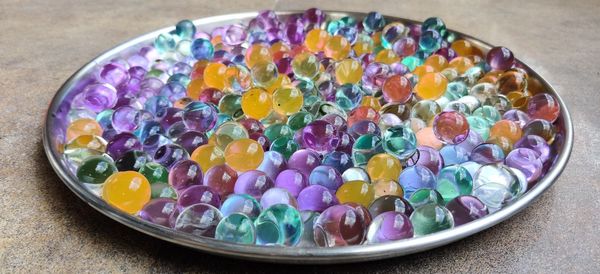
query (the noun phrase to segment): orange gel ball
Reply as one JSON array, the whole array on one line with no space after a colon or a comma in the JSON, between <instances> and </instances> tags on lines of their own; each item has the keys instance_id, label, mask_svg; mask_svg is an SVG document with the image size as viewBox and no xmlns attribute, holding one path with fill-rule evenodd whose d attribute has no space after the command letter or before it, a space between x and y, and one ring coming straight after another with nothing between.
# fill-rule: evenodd
<instances>
[{"instance_id":1,"label":"orange gel ball","mask_svg":"<svg viewBox=\"0 0 600 274\"><path fill-rule=\"evenodd\" d=\"M149 181L140 173L133 171L116 172L106 179L102 191L102 197L106 202L115 207L130 214L134 214L141 210L146 203L151 199L151 190Z\"/></svg>"}]
</instances>

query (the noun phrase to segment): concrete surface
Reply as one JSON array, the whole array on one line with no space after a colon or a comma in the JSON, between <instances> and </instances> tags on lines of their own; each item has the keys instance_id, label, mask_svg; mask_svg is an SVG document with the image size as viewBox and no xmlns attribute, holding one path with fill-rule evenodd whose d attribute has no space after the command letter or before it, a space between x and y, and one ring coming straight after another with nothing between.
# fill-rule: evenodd
<instances>
[{"instance_id":1,"label":"concrete surface","mask_svg":"<svg viewBox=\"0 0 600 274\"><path fill-rule=\"evenodd\" d=\"M392 273L397 272L598 272L600 268L600 204L599 199L600 139L599 106L600 70L600 1L455 1L450 2L420 1L260 1L255 0L233 1L34 1L1 0L0 8L0 272L205 272L303 271ZM415 255L375 262L335 266L284 266L260 264L217 257L192 251L149 237L118 224L89 207L68 190L52 171L42 150L41 138L42 122L49 101L57 89L75 70L100 53L123 41L144 33L176 23L180 19L270 8L281 9L302 9L317 5L324 9L339 9L355 11L377 10L387 14L422 20L433 15L441 16L449 27L513 49L517 57L529 63L553 84L569 106L575 123L575 147L569 165L557 183L535 203L512 219L481 233L450 245Z\"/></svg>"}]
</instances>

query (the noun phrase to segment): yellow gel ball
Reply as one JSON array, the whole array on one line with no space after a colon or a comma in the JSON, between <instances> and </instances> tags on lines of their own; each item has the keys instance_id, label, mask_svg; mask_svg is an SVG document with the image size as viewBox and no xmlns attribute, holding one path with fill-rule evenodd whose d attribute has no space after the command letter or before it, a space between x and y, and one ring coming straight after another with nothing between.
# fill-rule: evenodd
<instances>
[{"instance_id":1,"label":"yellow gel ball","mask_svg":"<svg viewBox=\"0 0 600 274\"><path fill-rule=\"evenodd\" d=\"M109 204L117 208L130 214L134 214L141 210L146 203L151 199L151 190L149 181L140 173L133 171L116 172L106 179L102 189L102 198Z\"/></svg>"},{"instance_id":2,"label":"yellow gel ball","mask_svg":"<svg viewBox=\"0 0 600 274\"><path fill-rule=\"evenodd\" d=\"M304 45L310 52L317 53L324 50L326 44L330 37L329 33L327 31L320 29L313 29L306 34L306 39L305 37Z\"/></svg>"},{"instance_id":3,"label":"yellow gel ball","mask_svg":"<svg viewBox=\"0 0 600 274\"><path fill-rule=\"evenodd\" d=\"M282 41L278 41L280 42L277 42L272 45L271 44L270 52L272 56L279 54L286 53L290 51L290 47L285 43Z\"/></svg>"},{"instance_id":4,"label":"yellow gel ball","mask_svg":"<svg viewBox=\"0 0 600 274\"><path fill-rule=\"evenodd\" d=\"M374 49L374 44L373 39L369 36L364 34L360 34L357 39L353 47L354 53L355 51L355 56L363 56L361 55L372 53Z\"/></svg>"},{"instance_id":5,"label":"yellow gel ball","mask_svg":"<svg viewBox=\"0 0 600 274\"><path fill-rule=\"evenodd\" d=\"M375 57L375 62L377 62L385 64L390 65L399 61L400 61L400 59L392 50L388 49L384 49L380 51L379 51Z\"/></svg>"},{"instance_id":6,"label":"yellow gel ball","mask_svg":"<svg viewBox=\"0 0 600 274\"><path fill-rule=\"evenodd\" d=\"M91 135L102 136L103 130L102 128L96 120L88 118L82 118L74 121L67 127L66 132L66 141L69 142L82 135Z\"/></svg>"},{"instance_id":7,"label":"yellow gel ball","mask_svg":"<svg viewBox=\"0 0 600 274\"><path fill-rule=\"evenodd\" d=\"M252 68L255 64L262 61L267 62L273 62L273 58L270 49L266 45L260 44L255 44L250 47L247 50L245 55L245 59L246 65L248 68Z\"/></svg>"},{"instance_id":8,"label":"yellow gel ball","mask_svg":"<svg viewBox=\"0 0 600 274\"><path fill-rule=\"evenodd\" d=\"M241 106L243 111L248 117L260 120L268 116L271 112L273 108L272 105L272 97L270 93L263 89L259 88L252 88L243 94L241 100Z\"/></svg>"},{"instance_id":9,"label":"yellow gel ball","mask_svg":"<svg viewBox=\"0 0 600 274\"><path fill-rule=\"evenodd\" d=\"M375 199L376 199L382 196L390 195L402 197L404 196L404 192L402 187L401 186L396 180L380 179L381 180L376 180L373 184L373 186L375 194Z\"/></svg>"},{"instance_id":10,"label":"yellow gel ball","mask_svg":"<svg viewBox=\"0 0 600 274\"><path fill-rule=\"evenodd\" d=\"M297 112L302 108L303 104L303 95L297 88L293 87L282 87L277 89L273 95L273 108L277 113L285 115L289 115L293 114Z\"/></svg>"},{"instance_id":11,"label":"yellow gel ball","mask_svg":"<svg viewBox=\"0 0 600 274\"><path fill-rule=\"evenodd\" d=\"M466 56L473 55L474 49L473 45L468 41L466 40L460 39L453 42L452 41L451 47L456 53L459 56Z\"/></svg>"},{"instance_id":12,"label":"yellow gel ball","mask_svg":"<svg viewBox=\"0 0 600 274\"><path fill-rule=\"evenodd\" d=\"M428 100L434 100L440 98L445 92L448 82L446 78L440 73L427 73L421 77L418 82L414 87L414 91L418 97Z\"/></svg>"},{"instance_id":13,"label":"yellow gel ball","mask_svg":"<svg viewBox=\"0 0 600 274\"><path fill-rule=\"evenodd\" d=\"M379 111L382 107L380 102L379 99L373 96L363 96L361 103L361 106L367 106L374 109L374 110Z\"/></svg>"},{"instance_id":14,"label":"yellow gel ball","mask_svg":"<svg viewBox=\"0 0 600 274\"><path fill-rule=\"evenodd\" d=\"M186 95L189 97L197 100L199 97L201 93L206 87L203 77L197 77L199 78L192 79L188 85L187 88Z\"/></svg>"},{"instance_id":15,"label":"yellow gel ball","mask_svg":"<svg viewBox=\"0 0 600 274\"><path fill-rule=\"evenodd\" d=\"M357 181L350 181L346 182L340 186L336 192L336 196L340 204L351 202L357 203L362 205L368 207L374 199L375 193L373 187L369 184L363 181L355 180Z\"/></svg>"},{"instance_id":16,"label":"yellow gel ball","mask_svg":"<svg viewBox=\"0 0 600 274\"><path fill-rule=\"evenodd\" d=\"M271 94L273 94L278 88L291 85L291 81L290 79L287 75L283 74L279 74L278 78L270 86L266 87L266 90Z\"/></svg>"},{"instance_id":17,"label":"yellow gel ball","mask_svg":"<svg viewBox=\"0 0 600 274\"><path fill-rule=\"evenodd\" d=\"M350 54L351 46L347 39L339 35L335 35L328 40L325 47L324 52L326 57L334 59L335 61L339 61L345 58Z\"/></svg>"},{"instance_id":18,"label":"yellow gel ball","mask_svg":"<svg viewBox=\"0 0 600 274\"><path fill-rule=\"evenodd\" d=\"M225 159L226 164L233 168L235 170L239 172L243 172L256 169L263 161L264 153L262 146L257 142L251 139L240 139L232 142L227 146L224 153Z\"/></svg>"},{"instance_id":19,"label":"yellow gel ball","mask_svg":"<svg viewBox=\"0 0 600 274\"><path fill-rule=\"evenodd\" d=\"M381 153L376 155L375 155L368 161L366 169L368 173L372 180L386 179L391 180L397 180L402 170L402 166L399 160L395 157L389 154L385 153Z\"/></svg>"},{"instance_id":20,"label":"yellow gel ball","mask_svg":"<svg viewBox=\"0 0 600 274\"><path fill-rule=\"evenodd\" d=\"M424 74L429 73L435 72L434 68L430 66L426 65L420 65L422 66L417 66L413 71L412 73L418 77L419 80Z\"/></svg>"},{"instance_id":21,"label":"yellow gel ball","mask_svg":"<svg viewBox=\"0 0 600 274\"><path fill-rule=\"evenodd\" d=\"M466 57L456 57L452 60L451 60L448 67L456 69L459 75L464 73L470 68L474 66L472 60Z\"/></svg>"},{"instance_id":22,"label":"yellow gel ball","mask_svg":"<svg viewBox=\"0 0 600 274\"><path fill-rule=\"evenodd\" d=\"M223 64L219 63L209 63L206 67L203 74L204 83L209 87L214 88L221 90L225 89L227 67Z\"/></svg>"},{"instance_id":23,"label":"yellow gel ball","mask_svg":"<svg viewBox=\"0 0 600 274\"><path fill-rule=\"evenodd\" d=\"M448 62L446 58L444 56L436 54L434 54L430 56L424 61L423 65L431 66L434 70L436 72L440 72L448 66Z\"/></svg>"},{"instance_id":24,"label":"yellow gel ball","mask_svg":"<svg viewBox=\"0 0 600 274\"><path fill-rule=\"evenodd\" d=\"M225 159L222 150L215 145L209 144L205 144L195 149L190 157L190 159L198 163L204 173L212 167L217 165L221 165L225 163Z\"/></svg>"},{"instance_id":25,"label":"yellow gel ball","mask_svg":"<svg viewBox=\"0 0 600 274\"><path fill-rule=\"evenodd\" d=\"M341 85L351 83L349 84L354 84L358 83L361 79L363 74L363 70L361 64L357 61L353 59L344 59L336 65L335 70L335 74L337 83Z\"/></svg>"}]
</instances>

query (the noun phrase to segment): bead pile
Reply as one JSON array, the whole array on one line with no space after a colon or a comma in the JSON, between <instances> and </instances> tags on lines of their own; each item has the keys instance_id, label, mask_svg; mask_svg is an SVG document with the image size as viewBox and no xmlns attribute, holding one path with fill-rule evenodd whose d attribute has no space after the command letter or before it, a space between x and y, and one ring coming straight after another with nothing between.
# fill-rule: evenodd
<instances>
[{"instance_id":1,"label":"bead pile","mask_svg":"<svg viewBox=\"0 0 600 274\"><path fill-rule=\"evenodd\" d=\"M542 177L555 159L551 145L557 130L554 124L560 114L560 105L515 59L511 50L497 46L486 52L448 30L441 18L428 18L422 25L388 22L380 13L372 12L362 19L347 17L332 19L316 8L285 17L264 10L248 22L214 28L210 33L201 31L189 20L180 21L172 32L160 34L151 45L146 45L130 54L98 66L93 81L72 99L65 136L64 155L80 182L112 206L149 222L190 234L243 244L328 247L378 243L411 238L449 229L486 216L515 201Z\"/></svg>"}]
</instances>

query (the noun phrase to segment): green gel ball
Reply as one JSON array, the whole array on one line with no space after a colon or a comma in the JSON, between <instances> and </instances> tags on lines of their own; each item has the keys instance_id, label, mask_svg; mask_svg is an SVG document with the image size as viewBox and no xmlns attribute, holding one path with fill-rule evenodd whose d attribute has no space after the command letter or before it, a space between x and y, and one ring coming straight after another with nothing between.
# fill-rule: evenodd
<instances>
[{"instance_id":1,"label":"green gel ball","mask_svg":"<svg viewBox=\"0 0 600 274\"><path fill-rule=\"evenodd\" d=\"M430 203L417 208L410 217L411 222L413 226L415 236L421 236L429 234L451 228L454 226L454 222L453 217L448 209L444 207L434 203Z\"/></svg>"},{"instance_id":2,"label":"green gel ball","mask_svg":"<svg viewBox=\"0 0 600 274\"><path fill-rule=\"evenodd\" d=\"M165 183L153 183L155 184L151 184L151 197L152 199L159 198L168 198L177 199L177 194L175 190L169 185Z\"/></svg>"},{"instance_id":3,"label":"green gel ball","mask_svg":"<svg viewBox=\"0 0 600 274\"><path fill-rule=\"evenodd\" d=\"M315 120L312 114L308 112L304 111L301 111L291 115L288 119L287 124L293 131L296 131L303 128L309 123Z\"/></svg>"},{"instance_id":4,"label":"green gel ball","mask_svg":"<svg viewBox=\"0 0 600 274\"><path fill-rule=\"evenodd\" d=\"M275 151L280 153L287 159L289 159L292 154L300 148L299 144L297 143L292 139L288 137L281 137L276 139L271 143L270 150Z\"/></svg>"},{"instance_id":5,"label":"green gel ball","mask_svg":"<svg viewBox=\"0 0 600 274\"><path fill-rule=\"evenodd\" d=\"M152 162L148 162L143 165L139 170L140 173L145 176L148 181L152 184L158 183L162 183L167 184L168 182L168 170L163 166L157 163Z\"/></svg>"},{"instance_id":6,"label":"green gel ball","mask_svg":"<svg viewBox=\"0 0 600 274\"><path fill-rule=\"evenodd\" d=\"M416 191L410 196L409 201L413 208L417 208L429 204L434 204L442 206L444 205L444 201L442 195L438 191L431 189L427 188L423 188Z\"/></svg>"},{"instance_id":7,"label":"green gel ball","mask_svg":"<svg viewBox=\"0 0 600 274\"><path fill-rule=\"evenodd\" d=\"M445 203L447 203L453 199L461 195L470 195L472 191L473 187L473 179L467 169L458 165L453 165L451 166L446 166L439 172L437 180L436 190L440 193L443 198Z\"/></svg>"},{"instance_id":8,"label":"green gel ball","mask_svg":"<svg viewBox=\"0 0 600 274\"><path fill-rule=\"evenodd\" d=\"M294 246L300 241L303 231L303 223L299 212L294 208L286 204L277 204L268 208L261 213L254 223L256 228L256 244L261 245L273 245Z\"/></svg>"},{"instance_id":9,"label":"green gel ball","mask_svg":"<svg viewBox=\"0 0 600 274\"><path fill-rule=\"evenodd\" d=\"M91 156L84 160L77 170L76 174L78 179L83 183L94 184L103 184L108 177L114 173L118 171L112 159L104 156Z\"/></svg>"},{"instance_id":10,"label":"green gel ball","mask_svg":"<svg viewBox=\"0 0 600 274\"><path fill-rule=\"evenodd\" d=\"M242 244L254 244L256 237L256 231L254 225L252 221L247 215L240 213L233 213L222 219L216 227L215 236L216 239L225 241L230 242Z\"/></svg>"}]
</instances>

